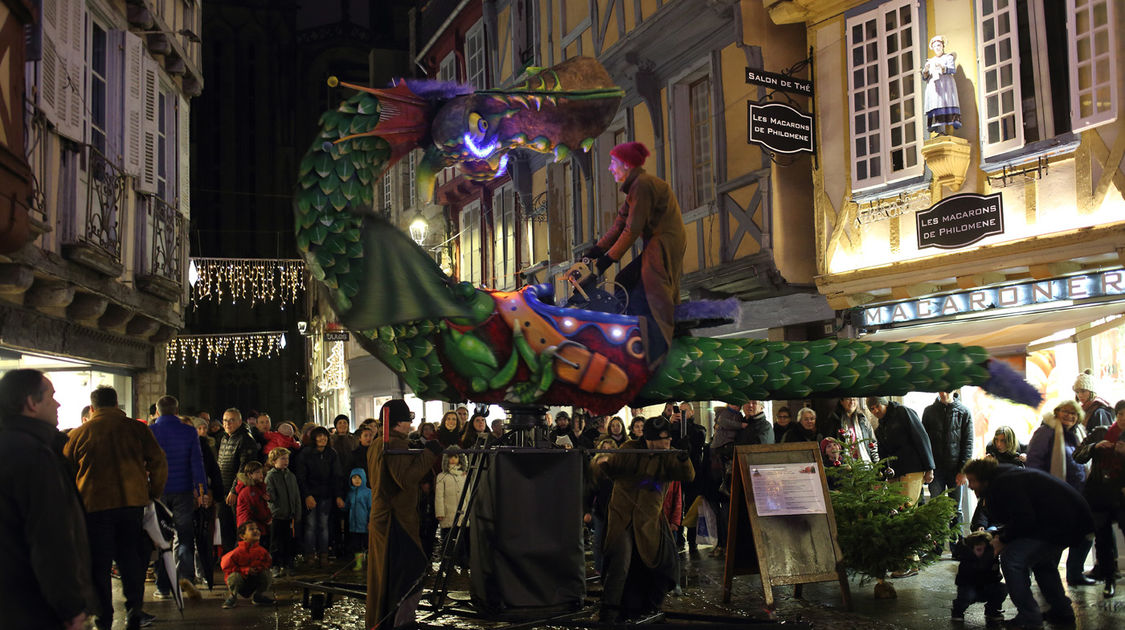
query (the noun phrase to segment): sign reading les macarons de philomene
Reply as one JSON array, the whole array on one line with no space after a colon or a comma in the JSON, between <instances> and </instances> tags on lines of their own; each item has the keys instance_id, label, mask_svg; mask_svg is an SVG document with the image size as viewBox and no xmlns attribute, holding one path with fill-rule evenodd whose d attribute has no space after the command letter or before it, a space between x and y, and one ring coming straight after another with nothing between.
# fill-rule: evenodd
<instances>
[{"instance_id":1,"label":"sign reading les macarons de philomene","mask_svg":"<svg viewBox=\"0 0 1125 630\"><path fill-rule=\"evenodd\" d=\"M1002 198L1000 193L989 195L981 195L966 193L949 197L916 214L918 249L933 247L944 249L954 249L970 245L992 235L1004 233Z\"/></svg>"},{"instance_id":2,"label":"sign reading les macarons de philomene","mask_svg":"<svg viewBox=\"0 0 1125 630\"><path fill-rule=\"evenodd\" d=\"M748 102L748 142L762 146L777 153L789 154L814 151L814 130L812 117L790 106L779 103L763 104Z\"/></svg>"}]
</instances>

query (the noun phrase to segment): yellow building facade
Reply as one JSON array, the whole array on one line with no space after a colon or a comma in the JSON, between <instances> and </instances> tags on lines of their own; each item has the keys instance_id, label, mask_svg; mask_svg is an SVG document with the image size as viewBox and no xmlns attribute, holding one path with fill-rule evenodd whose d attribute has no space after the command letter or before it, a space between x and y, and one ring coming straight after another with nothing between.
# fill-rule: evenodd
<instances>
[{"instance_id":1,"label":"yellow building facade","mask_svg":"<svg viewBox=\"0 0 1125 630\"><path fill-rule=\"evenodd\" d=\"M1074 396L1071 387L1079 370L1091 368L1110 402L1125 396L1120 358L1125 308L1125 198L1125 122L1122 118L1125 3L1118 0L880 0L870 1L762 0L775 24L803 25L813 51L818 160L812 171L815 191L816 285L833 307L846 312L856 334L887 340L909 339L979 344L1017 364L1050 399ZM928 90L938 90L938 76L956 94L961 126L931 133L927 125ZM950 70L936 75L924 72L930 62L952 52ZM1038 419L1026 413L1018 432L1023 438ZM942 51L929 46L940 35Z\"/></svg>"}]
</instances>

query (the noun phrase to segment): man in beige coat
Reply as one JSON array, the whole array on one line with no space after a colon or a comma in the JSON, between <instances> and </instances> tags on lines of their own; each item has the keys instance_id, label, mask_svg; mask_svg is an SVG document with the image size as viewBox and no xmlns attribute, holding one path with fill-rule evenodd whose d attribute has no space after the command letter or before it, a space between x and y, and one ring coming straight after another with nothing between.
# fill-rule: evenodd
<instances>
[{"instance_id":1,"label":"man in beige coat","mask_svg":"<svg viewBox=\"0 0 1125 630\"><path fill-rule=\"evenodd\" d=\"M142 541L146 538L142 526L143 511L150 501L161 496L168 476L166 457L148 426L125 415L118 405L117 393L113 388L104 386L91 392L91 415L89 421L72 430L62 452L76 472L77 486L87 512L87 526L94 587L98 600L96 628L109 629L112 625L113 612L110 576L111 565L116 561L121 578L127 614L127 629L132 630L140 627L145 614L142 610L146 561L142 556Z\"/></svg>"},{"instance_id":2,"label":"man in beige coat","mask_svg":"<svg viewBox=\"0 0 1125 630\"><path fill-rule=\"evenodd\" d=\"M608 521L604 552L604 591L602 601L601 622L615 623L623 619L657 611L665 596L676 585L677 557L670 526L662 511L666 490L670 481L690 482L695 476L687 451L671 451L671 423L660 415L644 421L644 440L631 440L621 446L621 450L644 450L652 453L625 452L612 454L600 464L600 471L615 482L608 509Z\"/></svg>"}]
</instances>

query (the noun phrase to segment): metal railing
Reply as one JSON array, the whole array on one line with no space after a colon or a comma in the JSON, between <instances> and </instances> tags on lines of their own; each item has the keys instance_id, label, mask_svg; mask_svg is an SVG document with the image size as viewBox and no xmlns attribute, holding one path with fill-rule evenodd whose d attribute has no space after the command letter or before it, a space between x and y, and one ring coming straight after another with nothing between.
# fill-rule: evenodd
<instances>
[{"instance_id":1,"label":"metal railing","mask_svg":"<svg viewBox=\"0 0 1125 630\"><path fill-rule=\"evenodd\" d=\"M81 150L85 152L86 164L86 184L84 209L76 226L77 231L75 241L97 248L120 264L122 247L120 227L126 188L126 176L123 170L90 145L82 145Z\"/></svg>"},{"instance_id":2,"label":"metal railing","mask_svg":"<svg viewBox=\"0 0 1125 630\"><path fill-rule=\"evenodd\" d=\"M186 255L184 246L187 220L176 209L161 198L153 196L147 198L145 205L145 215L146 239L143 241L148 251L143 268L143 274L162 277L179 285L183 282L184 259Z\"/></svg>"}]
</instances>

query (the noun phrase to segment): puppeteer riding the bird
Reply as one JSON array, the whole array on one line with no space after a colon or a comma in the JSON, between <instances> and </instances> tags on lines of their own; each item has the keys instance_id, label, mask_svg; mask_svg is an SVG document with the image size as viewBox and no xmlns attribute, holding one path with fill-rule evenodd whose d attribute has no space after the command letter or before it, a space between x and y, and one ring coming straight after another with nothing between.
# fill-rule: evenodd
<instances>
[{"instance_id":1,"label":"puppeteer riding the bird","mask_svg":"<svg viewBox=\"0 0 1125 630\"><path fill-rule=\"evenodd\" d=\"M616 281L628 305L626 313L641 317L649 366L654 367L665 355L672 342L674 309L679 302L679 284L682 273L685 248L685 230L678 202L669 184L645 172L643 165L650 152L641 142L626 142L612 148L609 170L626 197L611 228L585 255L593 260L598 274L604 274L609 267L621 260L640 237L643 244L642 252L616 274ZM581 274L583 263L576 263L567 274Z\"/></svg>"}]
</instances>

